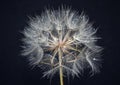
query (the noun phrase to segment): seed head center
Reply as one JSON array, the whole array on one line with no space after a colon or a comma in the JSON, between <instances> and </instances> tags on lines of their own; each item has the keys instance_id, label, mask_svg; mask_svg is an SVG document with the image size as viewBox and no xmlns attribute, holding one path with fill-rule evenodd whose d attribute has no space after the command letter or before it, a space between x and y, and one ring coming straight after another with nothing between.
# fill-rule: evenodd
<instances>
[{"instance_id":1,"label":"seed head center","mask_svg":"<svg viewBox=\"0 0 120 85\"><path fill-rule=\"evenodd\" d=\"M65 46L65 42L61 41L60 42L59 40L58 45L59 48L63 48Z\"/></svg>"}]
</instances>

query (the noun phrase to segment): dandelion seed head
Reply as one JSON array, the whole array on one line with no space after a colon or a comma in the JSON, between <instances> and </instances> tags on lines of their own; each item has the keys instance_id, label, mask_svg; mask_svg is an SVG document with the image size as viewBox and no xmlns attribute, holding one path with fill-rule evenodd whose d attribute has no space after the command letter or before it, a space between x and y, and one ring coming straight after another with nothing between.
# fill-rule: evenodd
<instances>
[{"instance_id":1,"label":"dandelion seed head","mask_svg":"<svg viewBox=\"0 0 120 85\"><path fill-rule=\"evenodd\" d=\"M69 75L71 74L73 76L79 76L84 69L89 67L90 69L91 67L92 72L98 72L99 70L99 66L97 62L99 59L97 55L101 51L101 47L96 45L97 40L100 39L96 36L97 28L96 30L90 22L89 24L89 20L88 17L82 12L79 16L78 12L73 11L68 9L62 9L60 10L47 10L39 16L37 16L34 18L30 18L29 25L30 26L26 27L23 33L25 37L23 39L24 45L24 49L22 54L27 57L29 61L32 66L38 66L45 71L44 74L44 76L48 76L49 77L56 73L60 67L64 67L63 68L64 75ZM62 57L60 61L59 56L59 52ZM62 63L61 64L58 62L62 61Z\"/></svg>"}]
</instances>

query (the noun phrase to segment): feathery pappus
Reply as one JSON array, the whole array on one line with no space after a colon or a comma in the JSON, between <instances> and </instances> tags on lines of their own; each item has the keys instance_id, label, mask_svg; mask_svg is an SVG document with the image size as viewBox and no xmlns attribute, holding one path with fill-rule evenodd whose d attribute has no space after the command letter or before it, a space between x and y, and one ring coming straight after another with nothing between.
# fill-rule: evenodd
<instances>
[{"instance_id":1,"label":"feathery pappus","mask_svg":"<svg viewBox=\"0 0 120 85\"><path fill-rule=\"evenodd\" d=\"M47 76L50 77L54 75L55 73L59 72L60 74L61 85L63 85L63 75L68 75L77 76L87 68L90 68L92 73L94 73L99 72L99 68L100 64L99 65L100 57L100 53L102 49L101 47L96 44L96 43L99 38L99 37L96 36L97 29L94 28L92 23L89 22L88 16L87 16L82 12L79 16L79 13L75 11L68 9L63 9L59 10L47 10L40 15L42 16L37 16L33 18L30 18L29 24L27 25L30 25L26 27L23 32L24 36L24 38L22 39L24 43L22 55L27 56L27 58L32 66L38 66L45 71L43 76Z\"/></svg>"}]
</instances>

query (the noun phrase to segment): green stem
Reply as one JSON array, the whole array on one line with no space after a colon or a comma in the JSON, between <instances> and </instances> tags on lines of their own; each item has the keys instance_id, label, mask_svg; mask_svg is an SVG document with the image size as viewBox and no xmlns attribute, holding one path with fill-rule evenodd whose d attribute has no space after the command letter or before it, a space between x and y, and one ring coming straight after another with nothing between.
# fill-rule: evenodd
<instances>
[{"instance_id":1,"label":"green stem","mask_svg":"<svg viewBox=\"0 0 120 85\"><path fill-rule=\"evenodd\" d=\"M60 67L60 85L63 85L63 74L62 67Z\"/></svg>"}]
</instances>

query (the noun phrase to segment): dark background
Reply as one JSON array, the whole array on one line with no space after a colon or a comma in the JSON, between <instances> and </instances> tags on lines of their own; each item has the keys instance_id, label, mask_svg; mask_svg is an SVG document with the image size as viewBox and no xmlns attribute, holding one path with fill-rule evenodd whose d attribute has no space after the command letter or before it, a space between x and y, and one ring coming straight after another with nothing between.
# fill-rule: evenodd
<instances>
[{"instance_id":1,"label":"dark background","mask_svg":"<svg viewBox=\"0 0 120 85\"><path fill-rule=\"evenodd\" d=\"M26 25L28 20L28 16L33 16L36 14L41 14L41 13L45 8L45 7L49 8L53 8L56 9L62 5L68 6L77 11L82 12L83 9L88 16L89 16L90 20L90 21L94 21L94 27L99 27L98 34L103 39L99 40L99 43L104 49L102 56L103 61L101 71L102 72L91 77L90 76L85 74L85 75L79 78L74 77L76 78L70 80L68 84L67 78L64 78L65 82L64 81L65 85L120 85L120 51L119 53L120 47L119 38L120 30L119 21L120 23L119 17L120 15L119 2L114 0L13 0L4 1L6 0L0 2L0 12L1 16L0 21L1 21L0 32L0 50L0 85L50 85L49 79L45 78L41 78L42 76L42 71L38 68L36 67L32 69L31 68L25 58L20 55L21 48L22 42L20 41L23 36L23 35L19 32L23 30ZM57 76L55 77L54 77L51 83L51 85L59 85L59 77Z\"/></svg>"}]
</instances>

